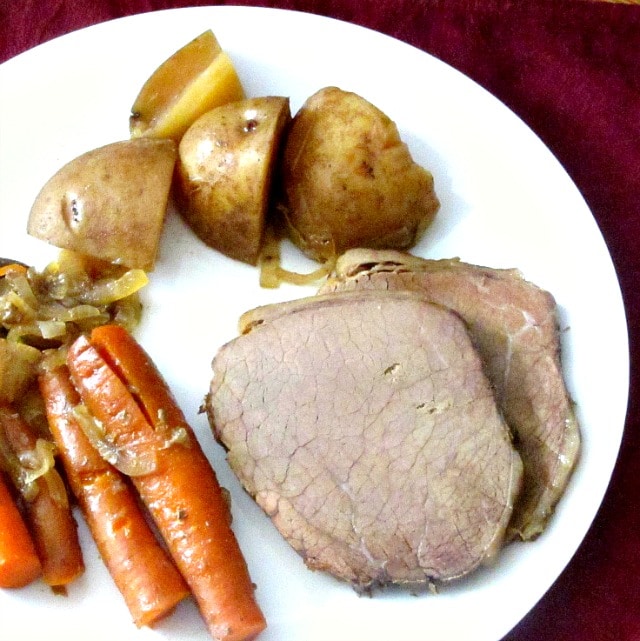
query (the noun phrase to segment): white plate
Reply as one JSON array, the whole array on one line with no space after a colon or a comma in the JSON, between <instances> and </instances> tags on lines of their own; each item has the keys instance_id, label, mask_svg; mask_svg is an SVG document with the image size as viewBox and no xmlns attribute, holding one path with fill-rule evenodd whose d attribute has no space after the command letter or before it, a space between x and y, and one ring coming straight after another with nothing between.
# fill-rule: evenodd
<instances>
[{"instance_id":1,"label":"white plate","mask_svg":"<svg viewBox=\"0 0 640 641\"><path fill-rule=\"evenodd\" d=\"M459 256L468 261L500 267L518 266L527 278L550 290L557 298L565 326L564 360L569 388L576 401L584 439L582 458L547 532L534 543L509 545L493 568L483 570L434 596L412 596L394 592L366 599L325 575L309 572L235 480L198 409L209 383L211 358L221 344L235 335L237 317L246 309L265 302L297 297L310 292L292 286L269 292L258 287L258 271L227 259L199 243L175 214L169 216L157 268L145 293L146 316L138 336L172 386L233 500L235 528L270 625L260 641L429 641L497 640L518 623L556 579L584 537L605 492L619 448L626 410L629 365L626 325L617 279L607 250L592 215L566 173L537 137L509 110L469 79L424 52L372 31L320 17L271 9L211 7L144 14L99 25L48 42L0 66L0 254L43 266L57 251L25 235L27 213L41 185L66 161L94 147L127 137L130 106L143 82L162 60L205 29L212 28L232 58L249 95L289 95L294 112L311 93L328 84L361 93L394 119L417 160L432 170L443 208L416 252L433 257ZM136 630L82 523L80 526L88 570L63 599L39 582L24 590L0 592L0 639L13 641L64 640L208 639L194 604L189 601L155 630ZM310 267L291 249L286 256L291 267Z\"/></svg>"}]
</instances>

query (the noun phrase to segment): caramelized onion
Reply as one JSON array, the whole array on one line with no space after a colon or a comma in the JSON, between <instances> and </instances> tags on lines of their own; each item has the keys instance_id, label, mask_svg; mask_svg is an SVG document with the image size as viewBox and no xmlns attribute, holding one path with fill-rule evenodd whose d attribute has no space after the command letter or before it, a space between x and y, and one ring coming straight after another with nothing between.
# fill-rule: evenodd
<instances>
[{"instance_id":1,"label":"caramelized onion","mask_svg":"<svg viewBox=\"0 0 640 641\"><path fill-rule=\"evenodd\" d=\"M285 268L278 267L276 271L276 275L282 283L283 282L298 285L306 285L311 284L329 275L333 269L335 263L335 259L330 259L317 269L311 272L304 274L302 274L284 269Z\"/></svg>"},{"instance_id":2,"label":"caramelized onion","mask_svg":"<svg viewBox=\"0 0 640 641\"><path fill-rule=\"evenodd\" d=\"M72 413L86 436L103 459L125 475L131 477L142 476L155 471L157 463L153 448L142 448L143 456L136 451L135 443L127 444L127 447L119 447L110 440L103 427L90 413L82 403L73 408Z\"/></svg>"},{"instance_id":3,"label":"caramelized onion","mask_svg":"<svg viewBox=\"0 0 640 641\"><path fill-rule=\"evenodd\" d=\"M56 449L54 443L39 437L34 448L17 456L7 441L2 432L0 432L0 467L8 473L14 484L25 500L31 501L38 495L38 488L36 481L41 477L54 488L54 497L65 505L67 498L63 483L55 469L55 456Z\"/></svg>"},{"instance_id":4,"label":"caramelized onion","mask_svg":"<svg viewBox=\"0 0 640 641\"><path fill-rule=\"evenodd\" d=\"M14 342L24 342L42 349L73 340L80 332L87 332L99 325L113 322L132 330L139 322L142 310L138 295L139 290L148 284L148 278L144 270L127 268L98 261L62 250L57 261L50 263L40 272L33 267L23 270L9 270L0 280L0 335Z\"/></svg>"},{"instance_id":5,"label":"caramelized onion","mask_svg":"<svg viewBox=\"0 0 640 641\"><path fill-rule=\"evenodd\" d=\"M46 339L52 339L64 336L66 332L66 324L64 321L54 320L45 320L43 321L36 321L36 325L41 336Z\"/></svg>"},{"instance_id":6,"label":"caramelized onion","mask_svg":"<svg viewBox=\"0 0 640 641\"><path fill-rule=\"evenodd\" d=\"M55 468L51 468L43 477L48 487L49 493L52 498L60 507L67 508L69 507L69 499L63 479Z\"/></svg>"},{"instance_id":7,"label":"caramelized onion","mask_svg":"<svg viewBox=\"0 0 640 641\"><path fill-rule=\"evenodd\" d=\"M302 274L281 268L280 237L270 228L265 231L264 243L260 258L260 286L264 288L277 288L282 282L297 285L306 285L311 284L329 275L333 270L336 260L335 256L329 259L319 268L306 274Z\"/></svg>"},{"instance_id":8,"label":"caramelized onion","mask_svg":"<svg viewBox=\"0 0 640 641\"><path fill-rule=\"evenodd\" d=\"M21 300L25 307L35 310L38 305L38 301L34 293L27 277L28 271L26 272L10 272L5 277L5 281L17 295Z\"/></svg>"},{"instance_id":9,"label":"caramelized onion","mask_svg":"<svg viewBox=\"0 0 640 641\"><path fill-rule=\"evenodd\" d=\"M22 453L17 457L21 465L25 469L24 483L31 483L45 474L54 467L56 447L53 443L42 438L38 438L34 449Z\"/></svg>"},{"instance_id":10,"label":"caramelized onion","mask_svg":"<svg viewBox=\"0 0 640 641\"><path fill-rule=\"evenodd\" d=\"M43 356L39 364L39 368L44 371L51 371L60 367L66 366L67 351L66 347L61 347L57 349L51 349L43 351Z\"/></svg>"},{"instance_id":11,"label":"caramelized onion","mask_svg":"<svg viewBox=\"0 0 640 641\"><path fill-rule=\"evenodd\" d=\"M130 296L138 291L148 283L148 276L142 269L130 269L118 278L106 278L95 282L92 287L84 291L78 298L87 304L103 306Z\"/></svg>"}]
</instances>

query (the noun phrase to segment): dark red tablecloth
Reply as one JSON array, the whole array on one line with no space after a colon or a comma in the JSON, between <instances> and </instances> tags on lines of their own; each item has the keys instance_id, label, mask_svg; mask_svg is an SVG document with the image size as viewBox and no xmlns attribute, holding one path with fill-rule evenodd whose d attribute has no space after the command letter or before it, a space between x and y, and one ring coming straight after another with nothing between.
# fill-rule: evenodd
<instances>
[{"instance_id":1,"label":"dark red tablecloth","mask_svg":"<svg viewBox=\"0 0 640 641\"><path fill-rule=\"evenodd\" d=\"M586 539L565 571L533 611L506 637L510 641L640 641L640 410L637 390L640 359L640 175L640 7L599 2L524 0L286 0L267 2L203 2L183 0L0 0L0 62L53 37L98 22L140 12L190 5L227 4L282 7L323 14L371 27L420 47L466 73L496 95L532 127L556 155L584 195L609 246L621 283L629 324L631 352L631 394L622 448L607 496Z\"/></svg>"}]
</instances>

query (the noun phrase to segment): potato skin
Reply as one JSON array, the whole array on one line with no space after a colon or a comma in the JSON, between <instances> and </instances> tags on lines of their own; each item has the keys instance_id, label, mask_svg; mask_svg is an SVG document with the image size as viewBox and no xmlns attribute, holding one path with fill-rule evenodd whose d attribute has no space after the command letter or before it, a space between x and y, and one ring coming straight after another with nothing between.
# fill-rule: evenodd
<instances>
[{"instance_id":1,"label":"potato skin","mask_svg":"<svg viewBox=\"0 0 640 641\"><path fill-rule=\"evenodd\" d=\"M132 268L139 268L149 271L153 269L165 218L177 152L176 144L170 140L141 139L112 143L85 153L66 164L43 186L32 206L27 227L28 233L55 246Z\"/></svg>"},{"instance_id":2,"label":"potato skin","mask_svg":"<svg viewBox=\"0 0 640 641\"><path fill-rule=\"evenodd\" d=\"M354 247L407 249L413 245L433 219L439 207L431 173L414 162L393 121L375 106L356 94L333 87L325 87L309 98L293 118L284 149L282 172L282 207L291 239L311 258L323 261Z\"/></svg>"},{"instance_id":3,"label":"potato skin","mask_svg":"<svg viewBox=\"0 0 640 641\"><path fill-rule=\"evenodd\" d=\"M272 179L279 156L281 138L291 119L288 97L267 96L238 101L217 107L200 117L187 131L180 142L175 185L176 198L181 215L204 243L230 257L253 265L257 263L261 250L267 213L271 195Z\"/></svg>"}]
</instances>

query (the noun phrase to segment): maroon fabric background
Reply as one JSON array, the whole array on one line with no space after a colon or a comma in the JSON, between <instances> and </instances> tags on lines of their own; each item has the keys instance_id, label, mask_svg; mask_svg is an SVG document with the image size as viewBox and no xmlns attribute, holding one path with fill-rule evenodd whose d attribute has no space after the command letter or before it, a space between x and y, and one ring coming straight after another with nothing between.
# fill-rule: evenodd
<instances>
[{"instance_id":1,"label":"maroon fabric background","mask_svg":"<svg viewBox=\"0 0 640 641\"><path fill-rule=\"evenodd\" d=\"M640 7L594 2L536 0L286 0L267 2L208 2L173 0L0 0L0 62L46 40L84 26L129 14L173 7L206 4L261 5L301 10L332 16L376 29L420 47L456 67L489 89L530 125L557 156L587 200L607 242L617 269L626 305L631 347L631 395L622 449L607 496L582 546L562 575L533 611L505 638L510 641L640 641L640 413L638 387L640 356L640 287L640 253L637 242L640 237Z\"/></svg>"}]
</instances>

